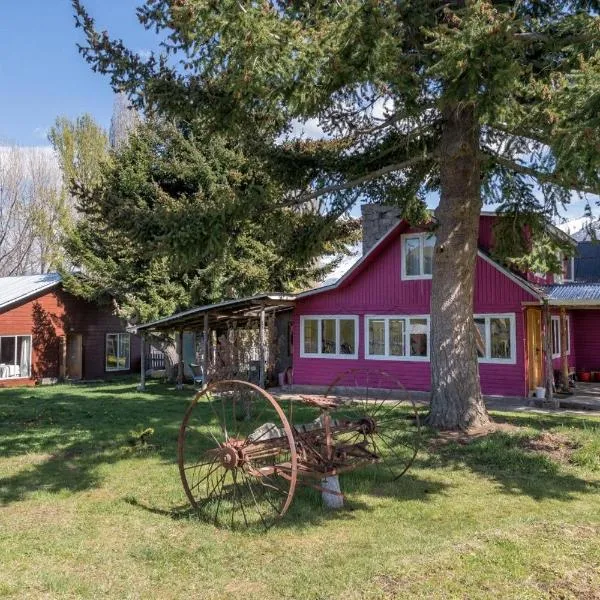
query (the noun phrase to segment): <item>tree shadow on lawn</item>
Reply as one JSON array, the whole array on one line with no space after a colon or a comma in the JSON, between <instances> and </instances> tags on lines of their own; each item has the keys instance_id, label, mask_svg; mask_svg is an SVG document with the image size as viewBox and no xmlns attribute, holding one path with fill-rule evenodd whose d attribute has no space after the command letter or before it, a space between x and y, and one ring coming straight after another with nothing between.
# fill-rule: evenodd
<instances>
[{"instance_id":1,"label":"tree shadow on lawn","mask_svg":"<svg viewBox=\"0 0 600 600\"><path fill-rule=\"evenodd\" d=\"M536 437L544 428L541 424L533 434L524 430L517 433L495 432L485 436L473 439L465 444L456 443L436 444L434 440L430 445L430 457L422 466L459 469L465 468L500 484L503 492L507 494L526 495L536 500L551 499L566 501L574 499L578 494L597 493L600 489L600 482L592 480L587 480L567 471L568 467L552 459L545 454L527 449L527 441ZM532 427L532 422L527 418L522 423L520 418L503 417L504 422ZM547 424L555 427L561 424L550 420ZM496 423L501 421L500 417L495 417Z\"/></svg>"},{"instance_id":2,"label":"tree shadow on lawn","mask_svg":"<svg viewBox=\"0 0 600 600\"><path fill-rule=\"evenodd\" d=\"M362 472L359 470L352 472L350 479L340 475L340 483L345 496L343 509L331 510L324 508L320 492L303 486L297 488L291 506L285 515L274 523L274 529L288 528L311 527L332 520L353 520L358 512L371 512L377 509L367 500L357 498L358 493L362 496L385 497L400 501L426 501L447 488L448 484L421 479L408 472L396 481L391 481L380 474L376 476L368 470ZM165 508L149 505L131 495L123 499L127 504L151 513L175 520L192 520L212 524L212 520L201 514L188 503L173 507ZM264 530L264 527L249 527L248 530Z\"/></svg>"},{"instance_id":3,"label":"tree shadow on lawn","mask_svg":"<svg viewBox=\"0 0 600 600\"><path fill-rule=\"evenodd\" d=\"M60 386L43 389L21 388L2 390L0 394L0 459L22 460L23 466L18 472L2 479L0 483L0 505L24 499L31 493L41 490L52 492L79 491L98 486L102 482L97 469L104 464L112 464L122 460L148 456L147 450L171 463L176 461L177 433L183 414L191 398L190 394L173 392L165 386L151 384L149 393L137 394L133 386L121 389L115 396L112 385L101 384L96 387ZM132 437L132 432L139 432L151 426L154 432L147 449Z\"/></svg>"},{"instance_id":4,"label":"tree shadow on lawn","mask_svg":"<svg viewBox=\"0 0 600 600\"><path fill-rule=\"evenodd\" d=\"M552 413L540 413L536 412L518 413L506 413L502 412L498 413L492 411L491 415L494 422L501 424L505 423L519 427L524 427L533 429L539 431L545 431L560 428L565 428L577 430L597 431L600 437L600 418L583 414L579 415L566 414L560 410Z\"/></svg>"},{"instance_id":5,"label":"tree shadow on lawn","mask_svg":"<svg viewBox=\"0 0 600 600\"><path fill-rule=\"evenodd\" d=\"M193 397L194 390L178 392L162 384L150 382L146 394L136 393L133 381L130 386L109 384L85 385L64 385L51 388L17 388L0 392L0 459L23 460L19 470L0 481L0 505L23 500L31 494L41 490L52 493L81 491L97 487L103 482L98 468L124 460L148 457L143 446L129 447L130 432L152 427L155 431L150 440L150 452L165 464L174 466L177 460L177 441L179 429L185 410ZM341 476L344 491L349 497L348 507L359 509L369 509L351 498L361 494L394 497L403 500L426 499L427 495L441 491L444 486L415 478L410 473L391 483L368 467ZM302 520L311 521L317 513L309 491L299 490L292 508L302 513ZM308 420L310 412L296 411L298 418ZM173 478L176 485L180 485L178 474L174 468Z\"/></svg>"}]
</instances>

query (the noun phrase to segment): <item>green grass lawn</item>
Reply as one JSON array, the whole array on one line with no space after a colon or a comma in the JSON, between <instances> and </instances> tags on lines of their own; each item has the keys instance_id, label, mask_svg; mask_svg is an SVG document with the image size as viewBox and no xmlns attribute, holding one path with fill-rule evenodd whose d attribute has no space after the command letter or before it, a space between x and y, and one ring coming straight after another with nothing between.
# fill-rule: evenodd
<instances>
[{"instance_id":1,"label":"green grass lawn","mask_svg":"<svg viewBox=\"0 0 600 600\"><path fill-rule=\"evenodd\" d=\"M427 432L425 446L411 470L396 483L359 471L341 477L347 497L347 509L332 513L322 510L318 493L301 489L285 519L267 532L220 529L203 522L188 508L177 470L176 451L178 428L193 391L179 392L154 382L145 394L137 393L132 380L109 384L0 389L0 596L19 598L229 598L600 598L600 420L566 415L494 413L494 419L517 426L465 444L431 444L432 432ZM527 448L528 440L537 439L544 430L566 437L577 446L570 456L552 456ZM155 429L149 447L129 446L128 437L149 427Z\"/></svg>"}]
</instances>

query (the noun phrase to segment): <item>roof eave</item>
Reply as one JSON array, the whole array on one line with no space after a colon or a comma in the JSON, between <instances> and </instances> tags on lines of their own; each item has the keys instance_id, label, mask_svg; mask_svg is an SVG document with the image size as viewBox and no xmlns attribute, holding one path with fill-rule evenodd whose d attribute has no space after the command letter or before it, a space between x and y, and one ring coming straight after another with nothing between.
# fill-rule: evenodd
<instances>
[{"instance_id":1,"label":"roof eave","mask_svg":"<svg viewBox=\"0 0 600 600\"><path fill-rule=\"evenodd\" d=\"M0 305L0 311L4 311L4 310L22 302L25 300L32 298L57 286L63 282L59 280L50 283L30 292L16 298L12 299L4 304Z\"/></svg>"}]
</instances>

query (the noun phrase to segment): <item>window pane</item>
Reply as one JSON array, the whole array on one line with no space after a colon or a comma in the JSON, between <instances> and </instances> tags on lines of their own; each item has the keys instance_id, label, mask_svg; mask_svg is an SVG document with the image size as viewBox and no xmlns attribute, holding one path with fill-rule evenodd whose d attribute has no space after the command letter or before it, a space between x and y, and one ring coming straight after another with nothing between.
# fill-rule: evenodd
<instances>
[{"instance_id":1,"label":"window pane","mask_svg":"<svg viewBox=\"0 0 600 600\"><path fill-rule=\"evenodd\" d=\"M381 320L369 319L369 355L385 355L385 321Z\"/></svg>"},{"instance_id":2,"label":"window pane","mask_svg":"<svg viewBox=\"0 0 600 600\"><path fill-rule=\"evenodd\" d=\"M106 359L106 370L116 369L118 361L117 350L117 336L113 334L107 336Z\"/></svg>"},{"instance_id":3,"label":"window pane","mask_svg":"<svg viewBox=\"0 0 600 600\"><path fill-rule=\"evenodd\" d=\"M572 258L568 257L564 259L563 264L563 273L564 279L571 280L573 279L573 271L572 269L573 265Z\"/></svg>"},{"instance_id":4,"label":"window pane","mask_svg":"<svg viewBox=\"0 0 600 600\"><path fill-rule=\"evenodd\" d=\"M409 276L420 275L420 237L413 237L409 238L405 238L404 250L405 252L405 274Z\"/></svg>"},{"instance_id":5,"label":"window pane","mask_svg":"<svg viewBox=\"0 0 600 600\"><path fill-rule=\"evenodd\" d=\"M29 377L31 368L30 362L31 358L31 338L28 336L19 336L17 339L17 360L19 368L18 370L21 377Z\"/></svg>"},{"instance_id":6,"label":"window pane","mask_svg":"<svg viewBox=\"0 0 600 600\"><path fill-rule=\"evenodd\" d=\"M409 340L410 346L410 356L427 356L427 348L428 328L426 319L409 319L410 335Z\"/></svg>"},{"instance_id":7,"label":"window pane","mask_svg":"<svg viewBox=\"0 0 600 600\"><path fill-rule=\"evenodd\" d=\"M321 324L322 346L321 351L325 354L336 354L337 351L336 346L336 319L322 319Z\"/></svg>"},{"instance_id":8,"label":"window pane","mask_svg":"<svg viewBox=\"0 0 600 600\"><path fill-rule=\"evenodd\" d=\"M391 356L405 356L404 343L404 335L405 321L402 319L390 319L389 324L389 352Z\"/></svg>"},{"instance_id":9,"label":"window pane","mask_svg":"<svg viewBox=\"0 0 600 600\"><path fill-rule=\"evenodd\" d=\"M130 338L129 334L121 334L119 337L119 349L118 369L129 369L130 357Z\"/></svg>"},{"instance_id":10,"label":"window pane","mask_svg":"<svg viewBox=\"0 0 600 600\"><path fill-rule=\"evenodd\" d=\"M304 353L318 353L318 320L314 319L306 319L304 322Z\"/></svg>"},{"instance_id":11,"label":"window pane","mask_svg":"<svg viewBox=\"0 0 600 600\"><path fill-rule=\"evenodd\" d=\"M475 321L476 331L475 329L476 341L476 345L478 357L482 358L485 357L486 341L486 335L485 318L477 318L473 321Z\"/></svg>"},{"instance_id":12,"label":"window pane","mask_svg":"<svg viewBox=\"0 0 600 600\"><path fill-rule=\"evenodd\" d=\"M436 239L435 236L431 236L427 235L423 240L424 244L423 251L423 274L428 275L432 275L432 270L433 252Z\"/></svg>"},{"instance_id":13,"label":"window pane","mask_svg":"<svg viewBox=\"0 0 600 600\"><path fill-rule=\"evenodd\" d=\"M2 337L0 341L0 363L10 365L15 365L15 336L9 336L7 337Z\"/></svg>"},{"instance_id":14,"label":"window pane","mask_svg":"<svg viewBox=\"0 0 600 600\"><path fill-rule=\"evenodd\" d=\"M491 350L491 358L507 359L511 358L510 320L510 318L490 318Z\"/></svg>"},{"instance_id":15,"label":"window pane","mask_svg":"<svg viewBox=\"0 0 600 600\"><path fill-rule=\"evenodd\" d=\"M340 354L355 354L355 321L350 319L340 319Z\"/></svg>"}]
</instances>

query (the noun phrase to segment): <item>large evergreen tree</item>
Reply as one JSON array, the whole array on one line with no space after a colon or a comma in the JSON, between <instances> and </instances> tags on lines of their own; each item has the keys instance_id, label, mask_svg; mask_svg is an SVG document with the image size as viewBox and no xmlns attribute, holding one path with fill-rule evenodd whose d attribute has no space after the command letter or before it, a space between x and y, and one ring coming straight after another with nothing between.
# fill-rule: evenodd
<instances>
[{"instance_id":1,"label":"large evergreen tree","mask_svg":"<svg viewBox=\"0 0 600 600\"><path fill-rule=\"evenodd\" d=\"M145 110L236 137L246 152L259 157L285 187L280 206L301 206L325 195L324 206L335 213L360 198L396 203L413 213L422 207L427 192L439 192L431 301L432 391L430 424L450 428L485 425L488 419L480 392L472 307L479 213L484 202L499 201L501 211L511 214L513 223L527 222L530 230L544 226L570 198L572 190L596 193L600 190L598 124L600 66L598 1L592 0L356 0L329 1L149 0L137 12L143 26L164 34L164 54L144 59L105 33L98 33L81 0L73 0L78 25L83 27L87 41L81 50L95 69L111 75L112 83ZM308 144L281 142L295 122L317 117L328 139ZM299 169L306 179L285 178Z\"/></svg>"},{"instance_id":2,"label":"large evergreen tree","mask_svg":"<svg viewBox=\"0 0 600 600\"><path fill-rule=\"evenodd\" d=\"M331 219L313 211L301 211L273 206L273 200L281 195L280 185L269 177L258 159L245 156L241 149L214 135L209 141L187 126L185 130L165 122L149 122L139 125L119 149L110 153L95 181L82 182L74 176L72 183L80 217L66 239L67 256L80 270L74 274L65 271L65 283L69 290L90 300L112 302L120 315L135 323L156 319L194 304L204 304L265 291L291 291L308 285L328 271L345 250L345 245L356 239L357 227L355 221ZM329 254L329 264L321 264L318 259Z\"/></svg>"}]
</instances>

